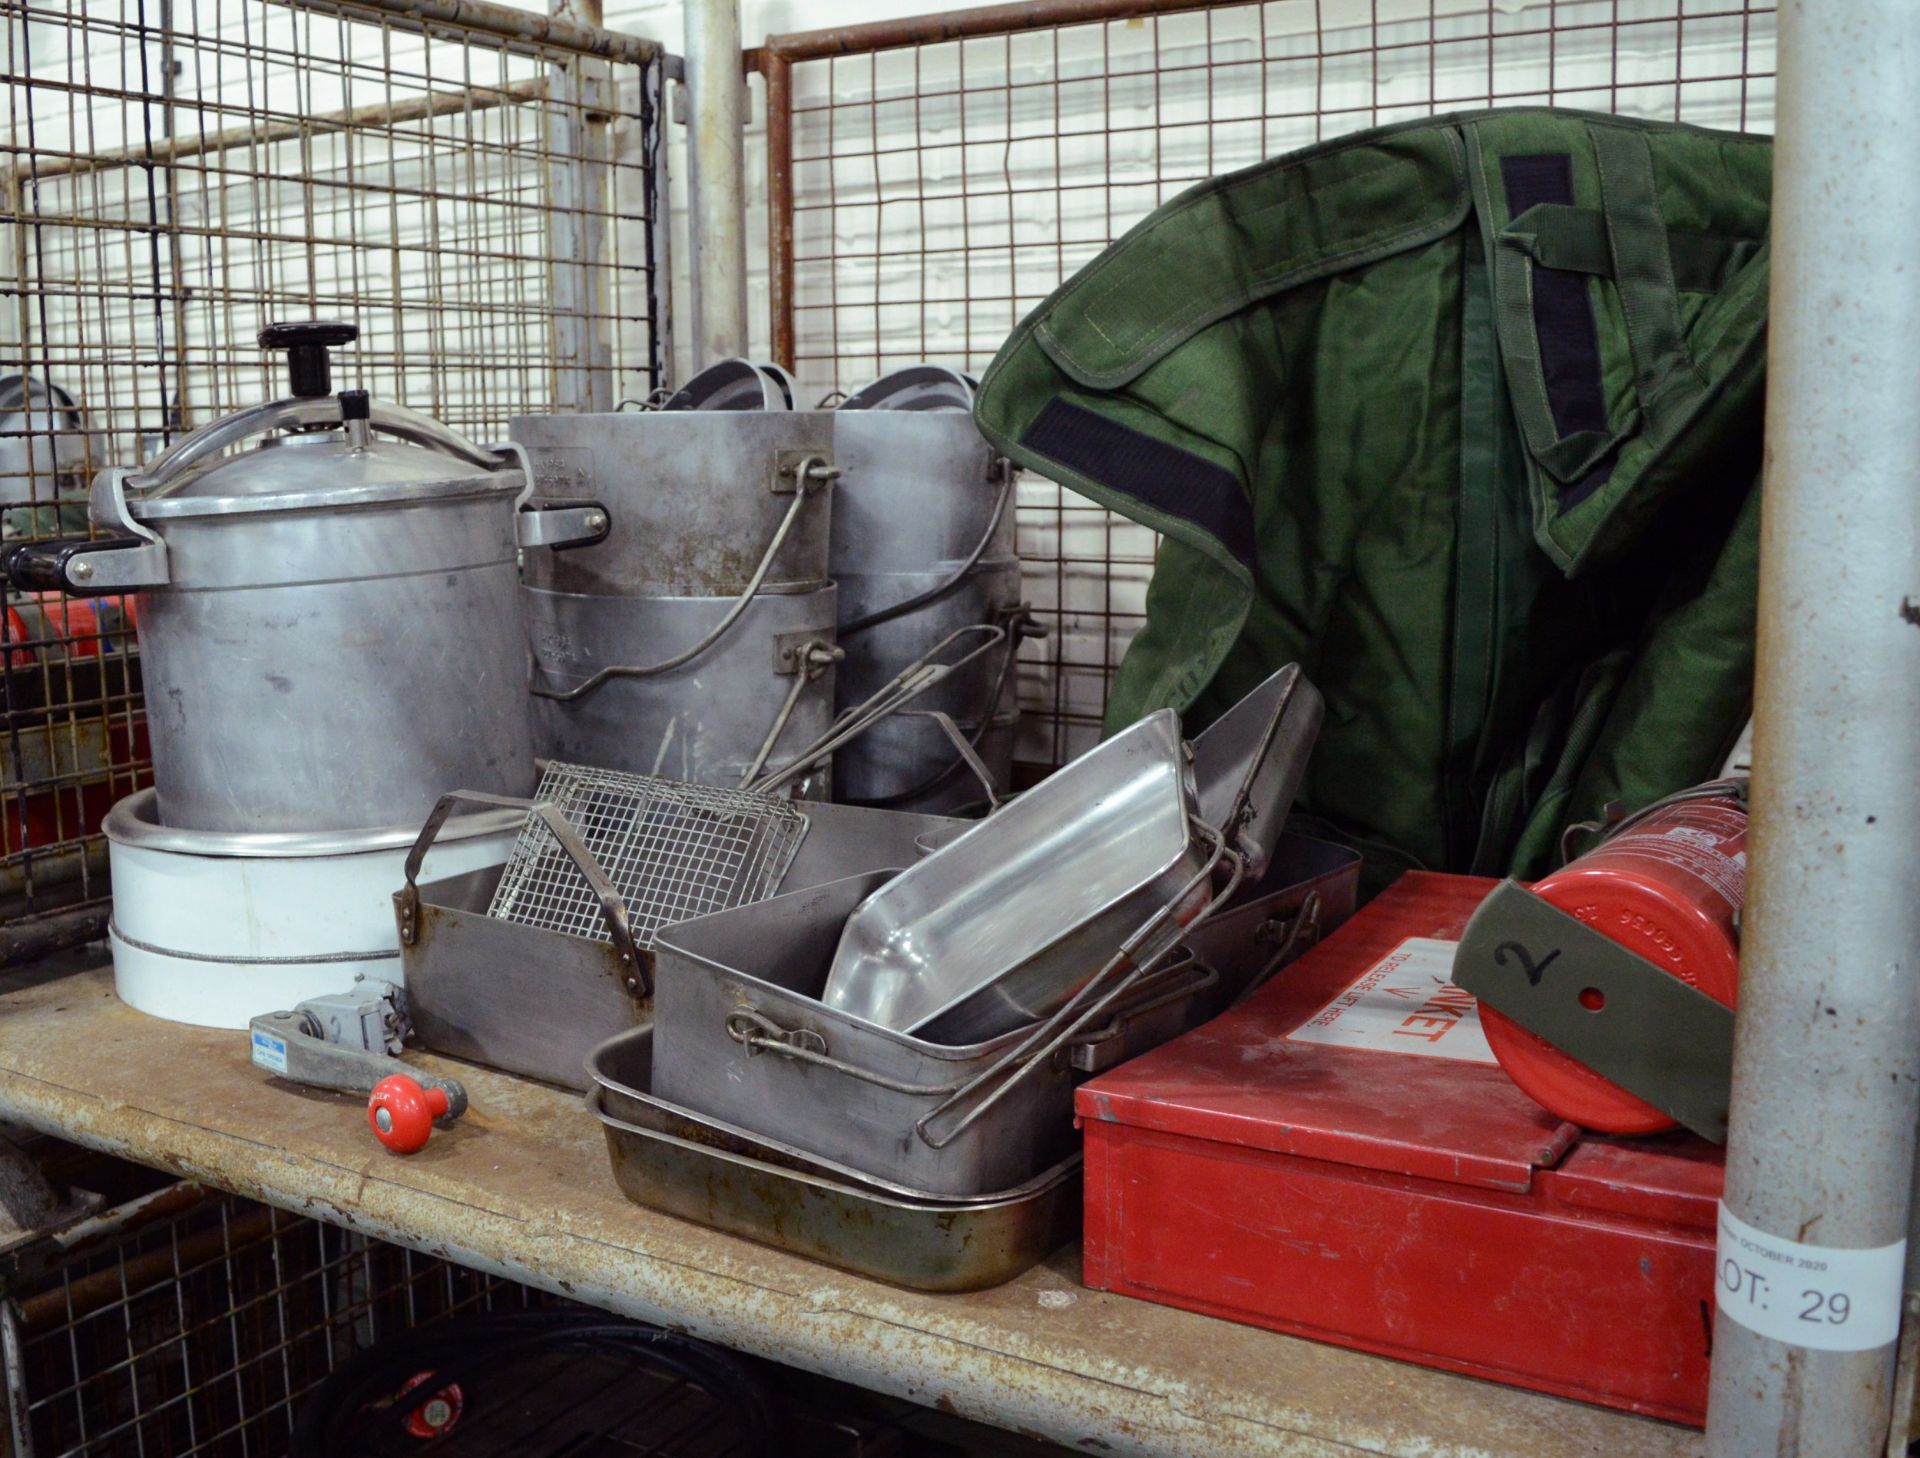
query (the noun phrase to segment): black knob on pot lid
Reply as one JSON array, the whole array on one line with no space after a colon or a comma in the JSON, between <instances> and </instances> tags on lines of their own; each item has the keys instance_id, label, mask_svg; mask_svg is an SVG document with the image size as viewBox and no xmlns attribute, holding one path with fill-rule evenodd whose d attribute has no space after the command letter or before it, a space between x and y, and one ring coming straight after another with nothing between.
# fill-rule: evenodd
<instances>
[{"instance_id":1,"label":"black knob on pot lid","mask_svg":"<svg viewBox=\"0 0 1920 1458\"><path fill-rule=\"evenodd\" d=\"M321 397L331 393L331 380L329 347L354 341L359 333L357 325L336 322L309 321L271 324L258 332L258 344L265 349L283 349L287 350L291 393L296 398Z\"/></svg>"}]
</instances>

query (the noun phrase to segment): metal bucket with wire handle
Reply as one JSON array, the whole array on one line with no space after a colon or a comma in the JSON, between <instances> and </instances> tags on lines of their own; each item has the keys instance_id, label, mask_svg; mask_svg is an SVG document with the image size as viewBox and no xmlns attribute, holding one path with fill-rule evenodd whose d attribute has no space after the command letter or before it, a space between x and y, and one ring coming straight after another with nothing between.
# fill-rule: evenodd
<instances>
[{"instance_id":1,"label":"metal bucket with wire handle","mask_svg":"<svg viewBox=\"0 0 1920 1458\"><path fill-rule=\"evenodd\" d=\"M954 721L1001 791L1008 786L1018 714L1012 683L1020 643L1043 632L1027 611L1015 535L1015 471L981 437L971 418L972 384L956 372L923 365L892 372L851 396L835 411L834 450L840 469L831 528L831 569L840 590L838 641L845 653L837 679L841 705L857 702L932 642L968 625L989 624L1008 631L1003 648L847 748L836 758L836 794L851 802L900 808L952 810L980 802L979 789L935 713Z\"/></svg>"},{"instance_id":2,"label":"metal bucket with wire handle","mask_svg":"<svg viewBox=\"0 0 1920 1458\"><path fill-rule=\"evenodd\" d=\"M784 763L782 748L808 744L826 732L833 719L838 601L827 563L834 468L832 415L766 407L765 396L779 393L760 370L756 409L725 406L515 418L509 432L529 460L538 501L549 505L589 499L605 506L609 523L603 538L589 545L526 553L524 587L534 668L531 686L536 749L542 756L717 786L739 786L754 763ZM821 772L795 791L821 797L828 781Z\"/></svg>"}]
</instances>

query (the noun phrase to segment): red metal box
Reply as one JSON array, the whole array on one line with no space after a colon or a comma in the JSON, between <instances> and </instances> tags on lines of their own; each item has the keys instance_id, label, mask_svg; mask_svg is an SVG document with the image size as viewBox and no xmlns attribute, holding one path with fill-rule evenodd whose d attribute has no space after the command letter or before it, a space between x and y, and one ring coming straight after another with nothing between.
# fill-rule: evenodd
<instances>
[{"instance_id":1,"label":"red metal box","mask_svg":"<svg viewBox=\"0 0 1920 1458\"><path fill-rule=\"evenodd\" d=\"M1450 949L1491 880L1410 873L1242 1007L1081 1087L1076 1101L1086 1149L1085 1279L1089 1286L1535 1389L1695 1424L1704 1421L1711 1327L1715 1221L1723 1174L1722 1151L1683 1131L1635 1140L1590 1135L1547 1114L1513 1086L1487 1049L1472 998L1450 984Z\"/></svg>"}]
</instances>

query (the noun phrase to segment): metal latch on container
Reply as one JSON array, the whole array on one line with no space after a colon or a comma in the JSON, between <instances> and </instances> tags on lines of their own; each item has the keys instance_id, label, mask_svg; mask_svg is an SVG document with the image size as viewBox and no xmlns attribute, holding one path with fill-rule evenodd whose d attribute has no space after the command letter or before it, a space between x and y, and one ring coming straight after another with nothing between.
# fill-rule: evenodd
<instances>
[{"instance_id":1,"label":"metal latch on container","mask_svg":"<svg viewBox=\"0 0 1920 1458\"><path fill-rule=\"evenodd\" d=\"M788 676L800 672L804 666L811 677L826 666L844 659L844 651L822 641L817 630L808 629L773 635L773 672L778 676Z\"/></svg>"},{"instance_id":2,"label":"metal latch on container","mask_svg":"<svg viewBox=\"0 0 1920 1458\"><path fill-rule=\"evenodd\" d=\"M726 1015L725 1031L732 1040L744 1045L750 1058L770 1044L814 1055L826 1055L828 1046L824 1037L816 1031L804 1028L786 1029L752 1008L742 1008Z\"/></svg>"},{"instance_id":3,"label":"metal latch on container","mask_svg":"<svg viewBox=\"0 0 1920 1458\"><path fill-rule=\"evenodd\" d=\"M817 450L784 448L774 451L769 481L769 490L775 495L792 495L798 488L803 475L808 481L821 484L837 479L842 472Z\"/></svg>"},{"instance_id":4,"label":"metal latch on container","mask_svg":"<svg viewBox=\"0 0 1920 1458\"><path fill-rule=\"evenodd\" d=\"M1468 923L1455 956L1453 979L1458 986L1606 1079L1713 1142L1725 1142L1731 1083L1734 1011L1509 879L1487 896Z\"/></svg>"}]
</instances>

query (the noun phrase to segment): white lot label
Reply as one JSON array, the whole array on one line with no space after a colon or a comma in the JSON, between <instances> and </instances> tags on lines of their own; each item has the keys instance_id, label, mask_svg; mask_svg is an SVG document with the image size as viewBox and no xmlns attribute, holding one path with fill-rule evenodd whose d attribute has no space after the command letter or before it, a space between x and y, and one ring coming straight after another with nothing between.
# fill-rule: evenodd
<instances>
[{"instance_id":1,"label":"white lot label","mask_svg":"<svg viewBox=\"0 0 1920 1458\"><path fill-rule=\"evenodd\" d=\"M1719 1208L1716 1278L1716 1301L1721 1313L1758 1334L1796 1346L1831 1351L1867 1350L1893 1343L1898 1332L1906 1241L1871 1249L1845 1249L1799 1244L1765 1232L1735 1217L1723 1204Z\"/></svg>"},{"instance_id":2,"label":"white lot label","mask_svg":"<svg viewBox=\"0 0 1920 1458\"><path fill-rule=\"evenodd\" d=\"M1497 1061L1482 1032L1476 999L1451 981L1456 941L1422 937L1406 939L1289 1036L1294 1040L1363 1049L1493 1064Z\"/></svg>"}]
</instances>

